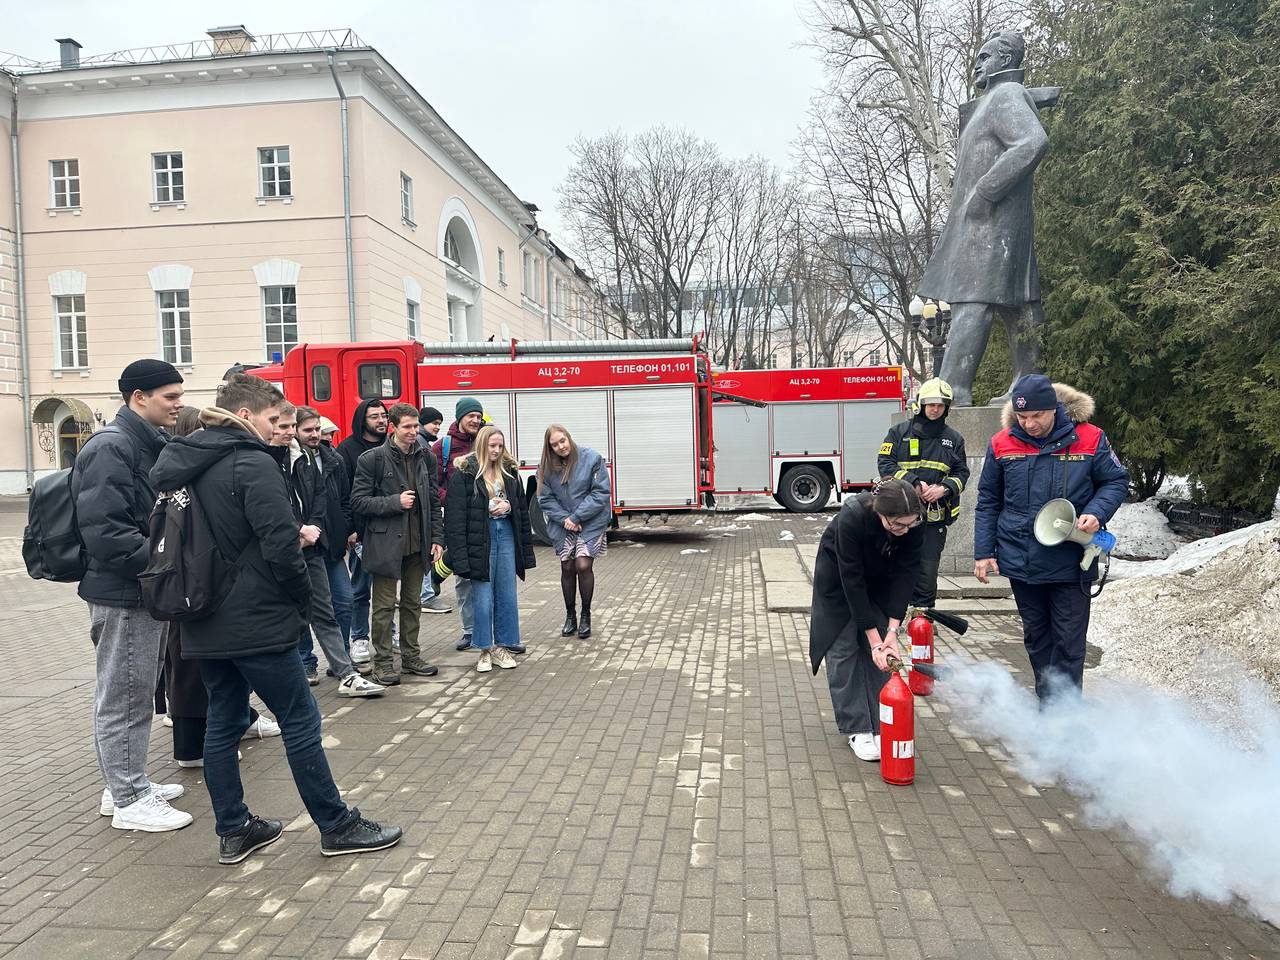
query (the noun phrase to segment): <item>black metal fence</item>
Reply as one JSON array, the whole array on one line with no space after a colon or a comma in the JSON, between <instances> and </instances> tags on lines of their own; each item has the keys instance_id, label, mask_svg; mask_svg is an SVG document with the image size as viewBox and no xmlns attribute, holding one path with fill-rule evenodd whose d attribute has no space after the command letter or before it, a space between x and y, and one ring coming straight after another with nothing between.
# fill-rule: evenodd
<instances>
[{"instance_id":1,"label":"black metal fence","mask_svg":"<svg viewBox=\"0 0 1280 960\"><path fill-rule=\"evenodd\" d=\"M1266 517L1246 511L1201 504L1185 500L1159 500L1158 506L1168 519L1170 527L1175 533L1195 539L1215 536L1263 521Z\"/></svg>"}]
</instances>

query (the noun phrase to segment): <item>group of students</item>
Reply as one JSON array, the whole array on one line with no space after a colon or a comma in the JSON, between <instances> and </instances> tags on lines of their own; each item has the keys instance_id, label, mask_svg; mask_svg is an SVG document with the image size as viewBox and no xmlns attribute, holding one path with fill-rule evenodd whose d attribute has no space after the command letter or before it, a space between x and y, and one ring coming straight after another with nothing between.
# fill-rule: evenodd
<instances>
[{"instance_id":1,"label":"group of students","mask_svg":"<svg viewBox=\"0 0 1280 960\"><path fill-rule=\"evenodd\" d=\"M185 793L182 783L151 783L145 768L160 671L178 765L202 768L216 818L220 863L235 864L281 836L282 823L253 815L244 801L237 744L244 736L281 736L295 783L328 856L384 849L399 842L402 830L367 819L342 801L321 743L321 716L310 688L319 682L311 635L319 642L342 697L377 696L400 681L400 672L432 676L418 642L420 608L443 609L439 591L451 569L462 608L465 644L478 650L477 670L511 669L522 645L515 582L536 564L526 497L503 434L472 397L459 401L447 436L437 437L443 419L434 409L368 401L357 411L353 434L334 448L335 427L311 407L290 405L276 387L259 377L233 371L219 387L213 407L185 408L183 376L167 362L144 358L126 367L117 383L124 402L109 426L88 439L70 477L86 567L77 591L88 604L97 675L94 709L94 747L105 784L99 808L120 829L156 832L181 829L194 818L171 804ZM610 513L609 477L601 456L575 444L566 428L549 426L538 474L539 500L561 564L568 615L563 635L589 636L594 558L603 554ZM159 493L177 491L201 506L211 544L232 572L223 599L209 615L176 624L155 620L144 605L140 581L153 555L149 523ZM249 693L256 693L276 719L255 713ZM370 678L362 677L355 661L372 661ZM397 666L392 620L399 620Z\"/></svg>"},{"instance_id":2,"label":"group of students","mask_svg":"<svg viewBox=\"0 0 1280 960\"><path fill-rule=\"evenodd\" d=\"M898 634L911 606L926 612L935 604L939 566L948 528L957 518L970 473L962 435L946 423L952 400L951 386L938 378L921 384L912 416L891 428L879 450L879 480L872 491L847 500L821 538L814 575L809 654L815 676L824 660L837 726L859 760L879 761L880 694L893 659L903 660ZM1082 688L1091 585L1096 575L1096 563L1081 571L1082 547L1071 542L1046 547L1033 536L1036 515L1049 500L1066 497L1077 510L1079 529L1093 534L1112 517L1128 493L1128 475L1100 428L1090 423L1095 404L1086 394L1036 373L1019 378L1002 410L1002 429L990 440L980 476L975 517L974 576L985 584L993 574L1007 576L1023 625L1023 637L1040 701Z\"/></svg>"}]
</instances>

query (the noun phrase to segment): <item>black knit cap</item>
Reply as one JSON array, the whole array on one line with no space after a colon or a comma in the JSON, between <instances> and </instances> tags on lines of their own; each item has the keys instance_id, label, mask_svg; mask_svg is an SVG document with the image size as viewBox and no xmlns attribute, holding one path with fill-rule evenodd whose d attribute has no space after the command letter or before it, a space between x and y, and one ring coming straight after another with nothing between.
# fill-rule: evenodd
<instances>
[{"instance_id":1,"label":"black knit cap","mask_svg":"<svg viewBox=\"0 0 1280 960\"><path fill-rule=\"evenodd\" d=\"M118 387L123 396L129 396L136 390L149 391L163 386L184 382L183 377L172 364L158 359L144 358L130 363L123 371L118 381Z\"/></svg>"},{"instance_id":2,"label":"black knit cap","mask_svg":"<svg viewBox=\"0 0 1280 960\"><path fill-rule=\"evenodd\" d=\"M441 411L436 408L430 406L426 406L420 409L420 423L425 424L436 422L443 422L444 417Z\"/></svg>"},{"instance_id":3,"label":"black knit cap","mask_svg":"<svg viewBox=\"0 0 1280 960\"><path fill-rule=\"evenodd\" d=\"M1059 402L1052 383L1047 376L1039 373L1024 375L1013 385L1011 401L1015 412L1027 412L1055 410Z\"/></svg>"}]
</instances>

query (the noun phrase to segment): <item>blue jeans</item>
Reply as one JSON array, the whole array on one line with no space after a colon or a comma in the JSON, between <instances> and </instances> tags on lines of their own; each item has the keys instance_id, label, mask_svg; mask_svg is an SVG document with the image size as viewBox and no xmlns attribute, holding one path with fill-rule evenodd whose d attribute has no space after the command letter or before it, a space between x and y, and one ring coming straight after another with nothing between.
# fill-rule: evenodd
<instances>
[{"instance_id":1,"label":"blue jeans","mask_svg":"<svg viewBox=\"0 0 1280 960\"><path fill-rule=\"evenodd\" d=\"M510 517L489 520L490 548L488 581L471 580L470 594L474 612L474 631L471 645L478 650L489 650L495 643L500 646L511 647L520 643L520 632L517 602L514 534Z\"/></svg>"},{"instance_id":2,"label":"blue jeans","mask_svg":"<svg viewBox=\"0 0 1280 960\"><path fill-rule=\"evenodd\" d=\"M337 559L325 558L328 575L333 612L339 626L346 649L349 653L351 632L353 617L353 594L351 581L344 557Z\"/></svg>"},{"instance_id":3,"label":"blue jeans","mask_svg":"<svg viewBox=\"0 0 1280 960\"><path fill-rule=\"evenodd\" d=\"M321 742L321 717L296 652L291 649L282 652L226 659L203 659L198 662L209 700L204 750L204 776L216 817L216 833L226 837L242 829L251 814L244 802L237 752L238 742L249 727L249 691L256 692L278 720L295 785L311 818L323 834L348 826L359 814L344 804L334 781Z\"/></svg>"},{"instance_id":4,"label":"blue jeans","mask_svg":"<svg viewBox=\"0 0 1280 960\"><path fill-rule=\"evenodd\" d=\"M437 596L438 592L435 587L431 574L431 569L429 565L423 579L420 597L420 604L424 605Z\"/></svg>"},{"instance_id":5,"label":"blue jeans","mask_svg":"<svg viewBox=\"0 0 1280 960\"><path fill-rule=\"evenodd\" d=\"M352 602L350 637L368 639L370 631L370 615L372 582L370 576L362 569L358 547L348 551L347 561L349 565Z\"/></svg>"},{"instance_id":6,"label":"blue jeans","mask_svg":"<svg viewBox=\"0 0 1280 960\"><path fill-rule=\"evenodd\" d=\"M464 635L471 637L474 632L475 620L474 605L472 587L473 581L459 577L455 577L455 590L458 601L458 607Z\"/></svg>"}]
</instances>

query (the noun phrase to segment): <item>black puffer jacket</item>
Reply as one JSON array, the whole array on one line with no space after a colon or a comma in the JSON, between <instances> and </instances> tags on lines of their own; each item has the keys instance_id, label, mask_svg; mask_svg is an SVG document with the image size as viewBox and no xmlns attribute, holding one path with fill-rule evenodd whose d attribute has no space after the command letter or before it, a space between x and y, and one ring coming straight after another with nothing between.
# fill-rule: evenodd
<instances>
[{"instance_id":1,"label":"black puffer jacket","mask_svg":"<svg viewBox=\"0 0 1280 960\"><path fill-rule=\"evenodd\" d=\"M880 626L882 621L903 617L919 572L923 539L923 523L899 537L888 533L872 508L870 492L847 500L823 533L815 565L810 630L810 659L814 674L841 632L851 628L859 633Z\"/></svg>"},{"instance_id":2,"label":"black puffer jacket","mask_svg":"<svg viewBox=\"0 0 1280 960\"><path fill-rule=\"evenodd\" d=\"M295 518L302 525L313 525L323 530L327 514L327 486L309 456L295 439L289 448L285 462L288 466L287 474L291 490L291 504ZM315 546L304 548L304 556L322 549L319 540Z\"/></svg>"},{"instance_id":3,"label":"black puffer jacket","mask_svg":"<svg viewBox=\"0 0 1280 960\"><path fill-rule=\"evenodd\" d=\"M217 407L201 411L202 431L169 442L150 475L157 489L170 490L190 484L210 521L211 532L224 557L240 570L229 596L211 617L184 623L182 630L182 654L185 659L223 659L277 652L294 648L311 600L310 582L281 465L288 448L268 446L248 423Z\"/></svg>"},{"instance_id":4,"label":"black puffer jacket","mask_svg":"<svg viewBox=\"0 0 1280 960\"><path fill-rule=\"evenodd\" d=\"M87 570L78 587L80 597L90 603L130 608L140 604L138 577L148 564L150 551L148 533L149 519L157 494L147 476L166 443L167 436L124 405L111 423L113 429L92 436L76 459L72 475L72 491L76 506L76 517L87 554Z\"/></svg>"},{"instance_id":5,"label":"black puffer jacket","mask_svg":"<svg viewBox=\"0 0 1280 960\"><path fill-rule=\"evenodd\" d=\"M451 471L449 481L449 508L444 511L445 536L450 566L457 575L465 579L485 581L490 580L489 563L490 547L488 501L489 497L483 484L477 484L478 464L475 455L470 455ZM515 537L515 562L518 576L523 580L526 571L536 566L528 507L517 477L507 476L505 480L506 495L512 506L510 516Z\"/></svg>"},{"instance_id":6,"label":"black puffer jacket","mask_svg":"<svg viewBox=\"0 0 1280 960\"><path fill-rule=\"evenodd\" d=\"M326 492L324 521L321 525L322 531L320 546L325 556L332 560L340 560L347 550L347 540L354 528L350 502L351 482L344 460L328 443L322 442L319 448L319 458Z\"/></svg>"}]
</instances>

